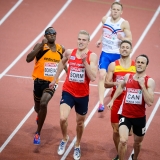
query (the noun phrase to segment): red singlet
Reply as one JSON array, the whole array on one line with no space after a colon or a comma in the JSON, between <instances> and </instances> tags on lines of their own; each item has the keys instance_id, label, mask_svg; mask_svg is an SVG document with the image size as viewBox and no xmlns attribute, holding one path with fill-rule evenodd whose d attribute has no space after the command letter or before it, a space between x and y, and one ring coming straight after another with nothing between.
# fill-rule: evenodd
<instances>
[{"instance_id":1,"label":"red singlet","mask_svg":"<svg viewBox=\"0 0 160 160\"><path fill-rule=\"evenodd\" d=\"M138 82L139 81L137 81L133 79L133 75L130 75L126 85L126 91L125 93L123 107L122 111L122 115L129 118L135 118L144 117L145 115L145 109L146 111L145 105L144 96L143 98L142 90ZM147 75L144 79L145 79L145 85L147 88L147 83L149 78Z\"/></svg>"},{"instance_id":2,"label":"red singlet","mask_svg":"<svg viewBox=\"0 0 160 160\"><path fill-rule=\"evenodd\" d=\"M76 97L83 97L89 95L89 84L90 80L87 75L85 69L84 64L83 66L82 60L77 58L76 55L77 49L74 49L72 53L71 54L70 58L68 62L69 65L66 79L63 86L63 91L65 91ZM93 52L89 51L88 50L87 57L87 61L89 65L90 63L89 58L91 53Z\"/></svg>"}]
</instances>

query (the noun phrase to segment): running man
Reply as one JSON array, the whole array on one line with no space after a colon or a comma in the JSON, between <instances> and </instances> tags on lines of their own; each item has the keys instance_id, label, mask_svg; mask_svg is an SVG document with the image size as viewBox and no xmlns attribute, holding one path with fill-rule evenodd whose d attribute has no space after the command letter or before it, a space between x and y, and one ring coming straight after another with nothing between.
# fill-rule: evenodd
<instances>
[{"instance_id":1,"label":"running man","mask_svg":"<svg viewBox=\"0 0 160 160\"><path fill-rule=\"evenodd\" d=\"M90 36L89 33L84 30L81 30L78 35L77 45L77 49L67 49L64 54L63 58L60 62L58 66L58 69L54 79L50 85L50 89L53 89L57 79L59 76L64 67L68 60L68 62L69 66L67 76L63 86L62 93L62 97L60 103L60 125L63 137L59 145L58 150L58 154L61 155L65 152L65 148L69 139L68 133L67 132L68 122L67 120L70 112L74 105L75 109L76 115L77 128L76 126L77 137L75 145L74 150L73 158L76 160L79 160L81 156L80 143L84 129L84 123L86 115L88 110L89 94L89 85L90 81L95 81L97 73L98 67L98 59L97 55L88 49L88 45L90 40Z\"/></svg>"},{"instance_id":2,"label":"running man","mask_svg":"<svg viewBox=\"0 0 160 160\"><path fill-rule=\"evenodd\" d=\"M121 57L120 59L115 61L115 62L110 63L109 67L108 68L108 73L105 82L105 88L109 88L113 87L113 90L111 96L112 98L115 92L115 91L121 80L124 80L124 76L128 73L132 74L136 72L135 66L135 62L131 60L130 55L132 51L132 45L130 41L125 40L121 42L120 47L120 53ZM113 140L118 154L119 135L119 131L118 128L119 118L118 111L122 103L124 96L125 90L124 90L121 95L116 98L113 104L111 111L111 123L113 130ZM112 160L119 160L118 155L117 153L117 156Z\"/></svg>"},{"instance_id":3,"label":"running man","mask_svg":"<svg viewBox=\"0 0 160 160\"><path fill-rule=\"evenodd\" d=\"M153 104L154 98L155 81L153 79L146 75L146 69L148 65L149 61L148 57L146 55L142 54L137 57L135 61L136 71L135 75L130 74L126 74L123 81L121 83L118 87L112 98L110 102L107 106L111 109L115 100L123 91L124 87L126 87L126 90L123 101L119 123L119 130L120 140L119 144L118 149L119 160L123 160L125 159L125 155L127 148L128 135L132 125L132 127L134 135L134 154L132 154L132 158L133 160L137 160L141 147L142 143L146 130L146 113L145 115L146 105L150 106L149 107Z\"/></svg>"},{"instance_id":4,"label":"running man","mask_svg":"<svg viewBox=\"0 0 160 160\"><path fill-rule=\"evenodd\" d=\"M37 129L34 138L33 142L36 146L40 144L40 136L41 130L45 120L47 113L47 106L55 91L58 83L57 79L56 83L52 89L48 88L51 81L53 81L55 75L57 70L58 64L60 61L62 57L62 55L65 50L63 46L55 43L56 37L56 32L53 27L50 27L45 30L45 33L44 38L41 43L37 43L33 49L27 56L26 60L28 63L34 60L35 58L35 63L33 72L32 76L34 81L34 88L33 92L34 96L34 101L35 105L34 106L35 112L37 112L37 119L36 117L37 125ZM65 69L67 73L67 68L65 65Z\"/></svg>"},{"instance_id":5,"label":"running man","mask_svg":"<svg viewBox=\"0 0 160 160\"><path fill-rule=\"evenodd\" d=\"M104 94L105 90L104 85L105 78L108 70L108 67L110 63L116 61L114 60L120 59L119 46L120 42L123 40L127 40L132 41L132 36L131 34L129 22L120 17L123 11L123 7L121 3L117 2L114 2L111 6L111 16L107 17L108 16L104 16L102 19L103 29L101 38L99 39L97 43L97 47L99 47L102 42L102 51L100 56L99 65L99 81L98 85L99 99L99 105L98 112L103 112L104 110Z\"/></svg>"}]
</instances>

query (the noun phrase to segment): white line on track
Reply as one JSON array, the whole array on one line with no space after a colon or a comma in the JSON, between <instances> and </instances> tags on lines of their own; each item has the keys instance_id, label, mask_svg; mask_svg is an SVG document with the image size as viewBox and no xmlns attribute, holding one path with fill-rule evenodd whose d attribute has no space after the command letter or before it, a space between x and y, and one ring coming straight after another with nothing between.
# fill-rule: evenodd
<instances>
[{"instance_id":1,"label":"white line on track","mask_svg":"<svg viewBox=\"0 0 160 160\"><path fill-rule=\"evenodd\" d=\"M45 28L30 44L15 60L4 70L0 76L0 79L12 68L25 53L30 49L37 40L41 38L41 37L44 33ZM34 111L34 107L32 107L32 108L20 123L16 128L7 139L0 148L0 154L6 146L11 140L18 131L28 118L33 112ZM72 0L68 0L64 5L55 16L46 27L46 28L52 25L63 12L68 6L70 4Z\"/></svg>"},{"instance_id":2,"label":"white line on track","mask_svg":"<svg viewBox=\"0 0 160 160\"><path fill-rule=\"evenodd\" d=\"M53 24L59 17L64 11L72 1L73 0L67 0L67 1L64 5L59 11L53 18L49 23L39 35L25 48L12 63L0 74L0 79L14 66L27 51L41 38L44 34L45 29L53 25Z\"/></svg>"},{"instance_id":3,"label":"white line on track","mask_svg":"<svg viewBox=\"0 0 160 160\"><path fill-rule=\"evenodd\" d=\"M22 0L18 0L18 1L7 13L0 21L0 25L2 25L2 24L12 13L12 11L13 13L15 9L16 11L16 8L24 1Z\"/></svg>"}]
</instances>

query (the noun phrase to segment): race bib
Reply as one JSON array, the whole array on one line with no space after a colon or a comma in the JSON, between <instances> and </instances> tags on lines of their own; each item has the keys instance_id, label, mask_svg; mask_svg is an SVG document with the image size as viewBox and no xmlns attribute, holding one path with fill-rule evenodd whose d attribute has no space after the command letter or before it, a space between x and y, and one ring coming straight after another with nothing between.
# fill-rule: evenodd
<instances>
[{"instance_id":1,"label":"race bib","mask_svg":"<svg viewBox=\"0 0 160 160\"><path fill-rule=\"evenodd\" d=\"M71 67L69 77L69 81L81 83L84 83L85 77L85 68L83 68Z\"/></svg>"},{"instance_id":2,"label":"race bib","mask_svg":"<svg viewBox=\"0 0 160 160\"><path fill-rule=\"evenodd\" d=\"M48 62L47 61L44 65L44 76L52 76L52 77L56 74L58 66L58 63Z\"/></svg>"},{"instance_id":3,"label":"race bib","mask_svg":"<svg viewBox=\"0 0 160 160\"><path fill-rule=\"evenodd\" d=\"M136 89L128 88L127 91L125 102L125 103L136 104L137 104L141 105L142 103L142 90L140 89Z\"/></svg>"}]
</instances>

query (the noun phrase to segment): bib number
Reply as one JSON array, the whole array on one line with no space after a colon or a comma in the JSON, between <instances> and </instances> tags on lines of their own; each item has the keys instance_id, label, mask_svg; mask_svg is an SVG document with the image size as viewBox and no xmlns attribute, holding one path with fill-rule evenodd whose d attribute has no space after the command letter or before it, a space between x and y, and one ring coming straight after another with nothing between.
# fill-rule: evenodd
<instances>
[{"instance_id":1,"label":"bib number","mask_svg":"<svg viewBox=\"0 0 160 160\"><path fill-rule=\"evenodd\" d=\"M73 67L70 69L69 80L69 81L81 83L84 83L85 77L85 69L83 68L79 68Z\"/></svg>"},{"instance_id":2,"label":"bib number","mask_svg":"<svg viewBox=\"0 0 160 160\"><path fill-rule=\"evenodd\" d=\"M44 76L48 76L52 77L56 74L58 66L58 64L56 63L47 63L47 61L44 65Z\"/></svg>"}]
</instances>

